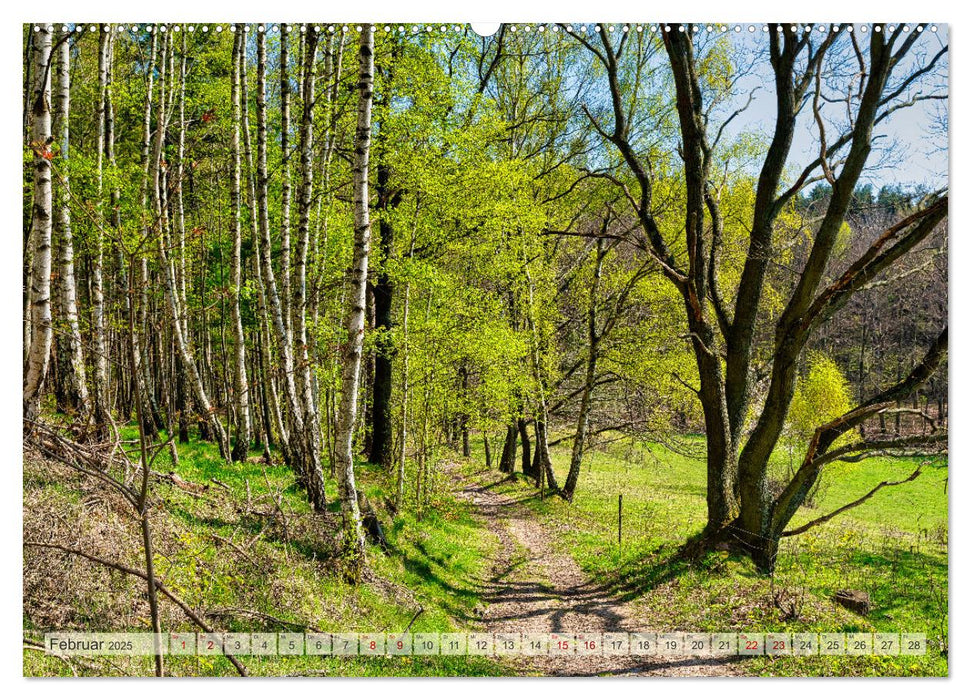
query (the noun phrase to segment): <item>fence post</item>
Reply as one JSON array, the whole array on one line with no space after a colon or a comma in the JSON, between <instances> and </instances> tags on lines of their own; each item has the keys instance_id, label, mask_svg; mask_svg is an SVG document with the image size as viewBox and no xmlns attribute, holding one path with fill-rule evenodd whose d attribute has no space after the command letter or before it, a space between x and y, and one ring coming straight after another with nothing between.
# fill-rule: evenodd
<instances>
[{"instance_id":1,"label":"fence post","mask_svg":"<svg viewBox=\"0 0 971 700\"><path fill-rule=\"evenodd\" d=\"M618 546L620 550L622 547L622 537L623 515L623 495L618 493Z\"/></svg>"}]
</instances>

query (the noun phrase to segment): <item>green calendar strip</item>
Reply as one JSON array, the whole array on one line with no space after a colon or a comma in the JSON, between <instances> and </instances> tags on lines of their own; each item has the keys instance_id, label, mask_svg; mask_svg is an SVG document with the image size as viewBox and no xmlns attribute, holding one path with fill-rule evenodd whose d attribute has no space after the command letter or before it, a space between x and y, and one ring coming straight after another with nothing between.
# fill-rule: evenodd
<instances>
[{"instance_id":1,"label":"green calendar strip","mask_svg":"<svg viewBox=\"0 0 971 700\"><path fill-rule=\"evenodd\" d=\"M763 632L755 633L626 632L524 633L323 633L169 632L156 636L150 633L99 633L53 632L45 634L45 649L48 654L63 656L94 656L109 655L150 656L158 653L175 656L421 656L443 655L527 656L638 656L675 658L816 655L922 655L927 653L927 636L923 633L814 633Z\"/></svg>"}]
</instances>

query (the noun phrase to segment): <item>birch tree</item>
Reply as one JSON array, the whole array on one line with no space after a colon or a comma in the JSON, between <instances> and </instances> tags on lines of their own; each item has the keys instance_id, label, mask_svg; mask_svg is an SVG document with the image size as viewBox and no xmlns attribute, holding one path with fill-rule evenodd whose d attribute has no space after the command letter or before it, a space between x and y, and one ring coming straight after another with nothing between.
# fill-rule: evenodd
<instances>
[{"instance_id":1,"label":"birch tree","mask_svg":"<svg viewBox=\"0 0 971 700\"><path fill-rule=\"evenodd\" d=\"M240 64L245 58L245 35L242 25L238 25L233 46L231 91L232 109L232 138L233 170L231 192L233 223L233 242L231 258L231 307L234 338L234 393L236 417L236 436L232 454L233 461L245 461L248 453L251 435L249 396L249 384L246 368L246 345L240 308L242 232L241 213L241 160L240 137L241 110L240 99Z\"/></svg>"},{"instance_id":2,"label":"birch tree","mask_svg":"<svg viewBox=\"0 0 971 700\"><path fill-rule=\"evenodd\" d=\"M91 300L92 344L94 423L96 433L102 432L107 424L108 408L108 350L105 334L104 265L104 235L102 226L95 226L93 237L93 246L91 280ZM114 143L111 94L109 86L109 77L111 69L112 37L111 24L108 31L101 31L99 35L98 56L98 93L96 105L96 207L98 222L103 221L103 173L104 159L107 151L110 166L114 166ZM120 226L117 189L113 189L111 223L116 235ZM125 267L122 263L119 267L120 285L127 294L127 277L124 272ZM116 247L121 252L121 245Z\"/></svg>"},{"instance_id":3,"label":"birch tree","mask_svg":"<svg viewBox=\"0 0 971 700\"><path fill-rule=\"evenodd\" d=\"M215 408L210 401L194 356L191 339L183 333L183 311L179 298L174 263L168 254L164 230L153 231L162 271L163 285L173 338L197 405L216 442L222 459L230 459L231 455L225 429ZM165 97L164 82L160 78L158 113L156 119L155 139L147 165L147 178L152 184L154 207L154 219L161 230L164 210L162 206L160 184L160 168L167 121L165 110ZM166 75L164 68L166 57L170 52L170 38L167 34L163 46L160 76ZM145 385L146 395L151 392L150 386ZM156 32L153 36L153 45L157 40Z\"/></svg>"},{"instance_id":4,"label":"birch tree","mask_svg":"<svg viewBox=\"0 0 971 700\"><path fill-rule=\"evenodd\" d=\"M287 431L289 438L288 450L295 465L300 483L306 488L310 502L319 511L326 507L325 486L318 456L316 463L308 453L309 440L301 393L298 394L293 349L272 264L272 242L270 237L268 203L266 74L266 46L265 33L261 32L257 36L257 166L256 192L260 237L261 270L266 293L268 307L282 360L284 394L286 398L290 423ZM313 26L307 26L306 51L312 55L316 54L317 34Z\"/></svg>"},{"instance_id":5,"label":"birch tree","mask_svg":"<svg viewBox=\"0 0 971 700\"><path fill-rule=\"evenodd\" d=\"M88 397L83 350L79 323L74 263L74 245L71 224L71 196L69 167L70 159L70 127L71 52L69 40L65 39L58 45L57 91L55 101L55 118L59 141L59 192L54 230L59 248L58 274L59 309L63 317L57 340L58 350L57 354L61 386L59 400L62 408L75 413L86 413L88 409Z\"/></svg>"},{"instance_id":6,"label":"birch tree","mask_svg":"<svg viewBox=\"0 0 971 700\"><path fill-rule=\"evenodd\" d=\"M297 353L297 376L301 402L300 410L303 416L304 430L301 436L304 442L303 452L312 481L322 481L320 442L320 427L314 392L313 371L311 364L307 323L308 306L307 281L311 204L313 189L313 118L315 101L315 68L318 40L316 31L308 32L303 60L302 113L299 133L300 177L298 192L298 238L296 252L295 277L293 285L293 335ZM265 39L261 50L265 53Z\"/></svg>"},{"instance_id":7,"label":"birch tree","mask_svg":"<svg viewBox=\"0 0 971 700\"><path fill-rule=\"evenodd\" d=\"M31 420L36 419L39 413L49 361L52 337L51 294L51 252L52 218L51 144L53 139L51 121L51 73L52 29L45 25L34 26L32 60L32 70L34 78L31 95L31 148L33 152L33 197L30 238L33 257L30 275L31 298L30 311L31 323L23 395L24 417Z\"/></svg>"},{"instance_id":8,"label":"birch tree","mask_svg":"<svg viewBox=\"0 0 971 700\"><path fill-rule=\"evenodd\" d=\"M357 416L357 407L363 344L367 279L371 232L369 209L368 165L370 152L374 70L374 46L373 25L363 24L359 47L359 62L357 120L354 144L353 169L354 244L345 324L346 337L343 355L342 392L338 413L336 443L336 469L342 509L345 546L353 571L359 572L366 563L363 532L355 482L353 451L353 438Z\"/></svg>"}]
</instances>

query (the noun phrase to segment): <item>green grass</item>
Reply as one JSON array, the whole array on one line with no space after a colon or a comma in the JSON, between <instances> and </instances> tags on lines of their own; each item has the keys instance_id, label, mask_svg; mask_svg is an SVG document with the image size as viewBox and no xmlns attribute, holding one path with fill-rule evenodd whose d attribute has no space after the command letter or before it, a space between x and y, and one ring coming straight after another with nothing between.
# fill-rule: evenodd
<instances>
[{"instance_id":1,"label":"green grass","mask_svg":"<svg viewBox=\"0 0 971 700\"><path fill-rule=\"evenodd\" d=\"M282 465L224 464L211 444L195 441L178 446L179 464L175 470L184 481L210 485L200 499L160 479L153 489L160 501L153 515L156 568L166 585L196 610L221 611L214 626L221 631L300 631L305 624L324 631L404 631L413 620L411 632L441 632L476 629L474 609L481 605L479 584L486 576L496 540L462 503L440 487L420 520L409 509L392 519L384 505L394 486L384 471L366 463L358 466L359 485L379 512L392 551L389 556L370 546L371 575L366 586L349 584L341 574L335 539L336 512L325 518L312 514L289 469ZM143 584L134 578L108 572L74 557L61 569L62 556L32 554L49 578L64 577L53 600L25 604L24 632L38 640L50 625L45 607L63 608L57 629L87 631L149 631ZM33 518L43 520L44 511L54 511L67 522L78 523L80 548L143 569L136 524L119 500L107 526L101 517L86 521L83 503L94 486L65 467L42 466L27 460L25 464L25 539ZM374 657L246 657L241 657L251 675L416 676L502 675L506 670L495 659L467 656L386 658ZM166 657L167 672L172 675L237 675L225 657ZM75 669L81 674L152 675L150 658L101 657ZM24 675L71 675L65 663L34 651L24 651ZM196 631L182 613L163 600L163 630ZM167 450L156 461L154 469L165 474L173 469ZM286 625L253 617L254 612L294 623ZM276 516L276 497L287 518ZM234 542L244 555L216 538ZM213 477L229 487L228 491L212 483Z\"/></svg>"},{"instance_id":2,"label":"green grass","mask_svg":"<svg viewBox=\"0 0 971 700\"><path fill-rule=\"evenodd\" d=\"M645 613L656 629L703 631L847 631L926 632L932 651L923 657L835 657L760 659L745 662L750 673L778 675L947 675L947 660L939 645L947 636L947 465L932 459L915 481L880 491L866 503L801 536L784 539L774 578L761 577L746 558L715 551L693 565L676 556L680 546L705 525L705 469L702 459L688 457L656 444L615 441L587 455L573 505L554 497L541 501L524 481L506 482L501 489L525 497L537 514L562 535L555 540L589 573ZM912 473L921 460L880 458L838 468L827 476L812 508L804 508L792 523L794 527L864 495L879 482L901 480ZM875 609L865 618L837 606L830 598L841 587L868 591ZM568 447L556 447L552 455L559 483L563 483L569 460ZM623 494L623 543L618 546L618 497ZM692 454L703 453L703 443L698 439L687 442ZM797 614L790 620L775 602L778 594L781 606Z\"/></svg>"},{"instance_id":3,"label":"green grass","mask_svg":"<svg viewBox=\"0 0 971 700\"><path fill-rule=\"evenodd\" d=\"M947 636L947 464L928 463L916 481L881 491L867 503L800 537L785 539L774 578L761 577L745 558L718 551L691 565L675 556L680 546L705 525L704 464L661 445L616 441L588 454L573 505L554 497L541 500L524 480L506 481L495 488L522 497L587 573L612 589L655 629L709 631L924 631L933 643ZM379 512L393 550L389 557L372 547L369 554L373 575L366 585L351 585L341 576L335 536L337 517L333 479L327 484L333 512L326 517L312 514L288 467L251 462L227 466L211 444L195 441L178 446L181 479L210 487L199 499L160 479L154 487L155 566L167 585L195 609L218 613L216 628L227 631L289 631L307 624L324 631L403 631L421 607L412 632L476 630L483 583L498 541L449 490L441 473L420 520L410 508L392 518L385 505L394 489L390 475L370 464L358 464L358 484ZM28 551L24 633L37 639L44 629L147 631L149 622L142 583L74 558ZM142 568L137 527L120 499L100 496L92 481L65 467L49 467L27 459L24 472L25 540L43 529L44 537L69 541L114 560ZM511 672L496 659L477 657L276 657L244 657L251 675L416 676L502 675ZM744 662L747 673L771 675L947 675L947 658L936 643L925 657L835 657L751 659ZM832 471L812 506L797 514L795 526L860 497L880 481L906 478L919 460L880 458ZM167 657L167 671L173 675L235 675L235 669L221 657ZM151 675L151 659L114 657L76 668L80 674ZM876 608L863 618L833 604L830 596L841 587L867 590ZM63 661L25 650L24 675L70 675ZM163 602L163 630L195 631L179 610ZM570 455L562 445L552 452L561 484ZM623 543L617 543L617 495L624 494ZM174 470L165 451L153 468L161 473ZM496 481L472 459L467 474ZM253 618L252 613L274 616L293 625ZM704 444L689 438L685 446L696 454ZM787 465L781 456L773 469L782 473ZM797 613L788 619L775 601ZM234 542L246 556L218 539ZM277 498L286 517L277 515Z\"/></svg>"}]
</instances>

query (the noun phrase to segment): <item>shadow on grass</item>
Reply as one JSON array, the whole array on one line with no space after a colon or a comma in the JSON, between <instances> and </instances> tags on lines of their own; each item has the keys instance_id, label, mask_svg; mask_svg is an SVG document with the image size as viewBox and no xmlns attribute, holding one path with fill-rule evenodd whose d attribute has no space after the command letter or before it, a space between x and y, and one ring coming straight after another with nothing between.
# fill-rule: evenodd
<instances>
[{"instance_id":1,"label":"shadow on grass","mask_svg":"<svg viewBox=\"0 0 971 700\"><path fill-rule=\"evenodd\" d=\"M247 514L236 520L228 520L215 516L203 516L192 512L180 506L170 506L169 511L172 515L180 518L183 522L196 528L244 532L254 537L261 536L266 542L289 548L308 561L316 561L324 564L336 562L340 554L332 543L299 536L292 533L287 537L282 526L276 518L260 519ZM316 525L323 520L320 516L309 516L305 514L301 518L311 517ZM271 520L277 520L274 527L267 526ZM312 525L310 531L320 530Z\"/></svg>"}]
</instances>

